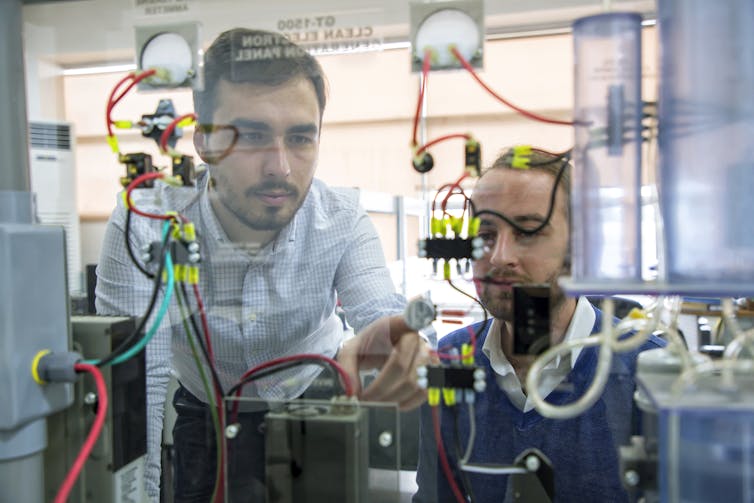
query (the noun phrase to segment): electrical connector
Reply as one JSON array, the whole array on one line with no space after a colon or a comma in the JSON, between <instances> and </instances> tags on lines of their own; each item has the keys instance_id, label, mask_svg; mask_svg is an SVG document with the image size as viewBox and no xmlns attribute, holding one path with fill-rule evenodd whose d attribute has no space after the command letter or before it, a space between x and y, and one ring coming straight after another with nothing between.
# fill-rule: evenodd
<instances>
[{"instance_id":1,"label":"electrical connector","mask_svg":"<svg viewBox=\"0 0 754 503\"><path fill-rule=\"evenodd\" d=\"M481 155L479 142L471 138L466 141L465 148L465 170L472 176L479 177L481 174Z\"/></svg>"},{"instance_id":2,"label":"electrical connector","mask_svg":"<svg viewBox=\"0 0 754 503\"><path fill-rule=\"evenodd\" d=\"M107 135L106 140L111 149L112 153L118 153L119 151L119 146L117 138L113 135Z\"/></svg>"},{"instance_id":3,"label":"electrical connector","mask_svg":"<svg viewBox=\"0 0 754 503\"><path fill-rule=\"evenodd\" d=\"M468 226L468 235L471 237L475 237L478 233L481 223L481 219L478 217L473 217L469 219Z\"/></svg>"},{"instance_id":4,"label":"electrical connector","mask_svg":"<svg viewBox=\"0 0 754 503\"><path fill-rule=\"evenodd\" d=\"M133 121L127 120L114 120L113 122L113 126L119 129L130 129L134 127L134 125Z\"/></svg>"},{"instance_id":5,"label":"electrical connector","mask_svg":"<svg viewBox=\"0 0 754 503\"><path fill-rule=\"evenodd\" d=\"M181 265L190 266L197 264L201 261L201 255L199 249L199 244L196 240L187 242L181 239L179 233L176 241L172 241L168 244L172 260L175 266ZM149 261L161 256L162 242L158 241L153 241L149 247L149 252L141 256L144 258L149 258Z\"/></svg>"},{"instance_id":6,"label":"electrical connector","mask_svg":"<svg viewBox=\"0 0 754 503\"><path fill-rule=\"evenodd\" d=\"M642 309L634 307L635 308L632 308L627 317L631 318L632 319L647 319L647 315L646 314Z\"/></svg>"},{"instance_id":7,"label":"electrical connector","mask_svg":"<svg viewBox=\"0 0 754 503\"><path fill-rule=\"evenodd\" d=\"M430 223L430 228L432 236L444 236L447 234L448 218L440 218L432 217Z\"/></svg>"},{"instance_id":8,"label":"electrical connector","mask_svg":"<svg viewBox=\"0 0 754 503\"><path fill-rule=\"evenodd\" d=\"M442 391L443 399L444 403L448 406L454 406L456 403L456 397L455 390L450 388L443 388Z\"/></svg>"},{"instance_id":9,"label":"electrical connector","mask_svg":"<svg viewBox=\"0 0 754 503\"><path fill-rule=\"evenodd\" d=\"M512 151L512 158L510 163L512 168L521 169L529 169L531 160L532 148L530 145L522 145L513 147Z\"/></svg>"},{"instance_id":10,"label":"electrical connector","mask_svg":"<svg viewBox=\"0 0 754 503\"><path fill-rule=\"evenodd\" d=\"M75 364L82 360L82 356L76 352L54 353L47 350L41 350L32 361L31 372L34 381L41 385L51 383L71 382L76 382L78 378L77 373L74 368Z\"/></svg>"},{"instance_id":11,"label":"electrical connector","mask_svg":"<svg viewBox=\"0 0 754 503\"><path fill-rule=\"evenodd\" d=\"M428 388L428 404L431 406L439 406L440 402L441 393L439 388Z\"/></svg>"},{"instance_id":12,"label":"electrical connector","mask_svg":"<svg viewBox=\"0 0 754 503\"><path fill-rule=\"evenodd\" d=\"M417 156L412 159L412 165L415 170L420 173L426 173L430 171L434 166L434 162L433 158L430 153L426 152L422 152L421 156Z\"/></svg>"}]
</instances>

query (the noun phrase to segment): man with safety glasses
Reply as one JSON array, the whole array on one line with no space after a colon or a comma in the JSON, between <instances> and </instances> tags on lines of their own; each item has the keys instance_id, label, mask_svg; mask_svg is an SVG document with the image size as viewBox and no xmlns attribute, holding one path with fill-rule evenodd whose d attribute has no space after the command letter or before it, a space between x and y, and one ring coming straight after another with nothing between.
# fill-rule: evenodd
<instances>
[{"instance_id":1,"label":"man with safety glasses","mask_svg":"<svg viewBox=\"0 0 754 503\"><path fill-rule=\"evenodd\" d=\"M211 343L212 355L197 365L184 325L184 316L172 309L147 348L148 434L147 491L152 499L159 495L160 443L169 373L176 372L180 385L173 401L178 416L172 436L175 448L174 501L207 501L217 494L218 468L213 427L209 415L217 395L236 387L244 372L274 359L307 353L335 358L345 370L361 400L397 402L402 409L416 408L425 398L425 392L416 385L416 367L429 361L428 345L402 321L405 300L395 292L376 231L359 203L357 191L330 188L315 177L327 84L320 65L313 57L276 33L235 28L218 36L204 56L203 87L193 92L198 122L193 139L198 153L209 167L198 179L195 188L175 188L161 184L135 197L135 204L153 212L176 211L195 224L201 253L199 289L205 302L207 325L204 334ZM127 232L126 210L120 201L108 224L98 272L97 309L100 314L143 314L150 296L152 282L141 275L127 254L124 234L135 250L161 240L160 223L134 217ZM228 484L233 496L264 501L264 414L251 403L240 406L238 447L227 453ZM286 400L301 395L319 374L321 366L299 365L244 385L243 397ZM360 369L382 368L374 381L362 391L357 377ZM346 340L342 323L335 311L338 300L357 336ZM202 375L213 376L213 387L202 381Z\"/></svg>"}]
</instances>

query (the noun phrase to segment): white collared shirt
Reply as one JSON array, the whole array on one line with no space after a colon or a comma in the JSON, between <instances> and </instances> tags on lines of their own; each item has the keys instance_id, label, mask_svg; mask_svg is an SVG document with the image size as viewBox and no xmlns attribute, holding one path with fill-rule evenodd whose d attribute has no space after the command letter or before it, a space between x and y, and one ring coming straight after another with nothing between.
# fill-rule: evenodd
<instances>
[{"instance_id":1,"label":"white collared shirt","mask_svg":"<svg viewBox=\"0 0 754 503\"><path fill-rule=\"evenodd\" d=\"M501 344L501 333L504 323L497 319L493 319L482 349L483 353L489 358L491 366L495 373L496 381L515 406L524 412L528 412L534 408L533 401L523 392L521 384L512 365L504 354ZM573 368L573 363L577 361L582 348L574 348L569 355L563 358L559 357L551 361L543 368L539 384L539 392L542 397L547 397L563 380ZM568 341L583 339L591 334L596 318L595 312L588 300L584 297L580 297L574 313L563 340Z\"/></svg>"}]
</instances>

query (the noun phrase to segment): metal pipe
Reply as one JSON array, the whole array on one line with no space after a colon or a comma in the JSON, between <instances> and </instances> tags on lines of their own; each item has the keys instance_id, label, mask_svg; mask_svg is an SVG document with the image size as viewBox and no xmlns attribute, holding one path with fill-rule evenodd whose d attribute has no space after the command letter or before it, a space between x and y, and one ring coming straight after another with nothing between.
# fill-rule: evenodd
<instances>
[{"instance_id":1,"label":"metal pipe","mask_svg":"<svg viewBox=\"0 0 754 503\"><path fill-rule=\"evenodd\" d=\"M30 192L28 141L28 129L26 105L26 93L24 71L21 0L1 0L0 5L0 151L3 157L3 164L0 168L0 190Z\"/></svg>"}]
</instances>

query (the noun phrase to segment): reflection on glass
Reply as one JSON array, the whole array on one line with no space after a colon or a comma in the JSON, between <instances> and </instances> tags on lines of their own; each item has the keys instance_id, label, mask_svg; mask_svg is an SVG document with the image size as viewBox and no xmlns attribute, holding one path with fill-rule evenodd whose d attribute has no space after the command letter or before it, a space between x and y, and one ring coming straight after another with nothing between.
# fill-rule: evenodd
<instances>
[{"instance_id":1,"label":"reflection on glass","mask_svg":"<svg viewBox=\"0 0 754 503\"><path fill-rule=\"evenodd\" d=\"M238 130L235 126L229 125L199 124L197 128L196 141L196 147L201 158L206 162L212 164L218 162L227 156L233 149L238 139Z\"/></svg>"}]
</instances>

